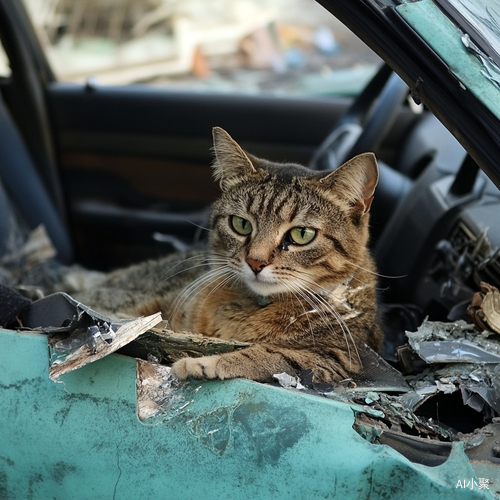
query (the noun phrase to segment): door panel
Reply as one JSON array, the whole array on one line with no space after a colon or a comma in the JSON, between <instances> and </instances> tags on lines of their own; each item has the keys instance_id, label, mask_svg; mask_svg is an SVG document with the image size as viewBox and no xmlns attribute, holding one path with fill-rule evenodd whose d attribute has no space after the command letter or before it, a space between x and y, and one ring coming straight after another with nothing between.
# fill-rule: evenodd
<instances>
[{"instance_id":1,"label":"door panel","mask_svg":"<svg viewBox=\"0 0 500 500\"><path fill-rule=\"evenodd\" d=\"M70 224L75 238L79 261L94 268L114 267L171 250L172 246L155 232L179 238L181 244L190 244L200 236L200 226L207 227L207 206L217 197L218 189L211 176L211 130L213 126L222 126L248 151L255 155L278 161L306 163L317 146L326 136L349 102L343 99L281 98L262 96L230 95L186 92L140 86L122 87L91 87L56 83L47 87L48 106L58 153L58 161L70 212Z\"/></svg>"}]
</instances>

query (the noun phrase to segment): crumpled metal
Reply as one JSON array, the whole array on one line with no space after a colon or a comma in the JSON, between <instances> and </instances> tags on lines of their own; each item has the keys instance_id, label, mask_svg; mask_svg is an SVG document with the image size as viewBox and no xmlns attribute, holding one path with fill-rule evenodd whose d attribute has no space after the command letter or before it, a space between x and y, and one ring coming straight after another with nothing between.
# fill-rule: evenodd
<instances>
[{"instance_id":1,"label":"crumpled metal","mask_svg":"<svg viewBox=\"0 0 500 500\"><path fill-rule=\"evenodd\" d=\"M489 330L500 334L500 291L494 286L484 282L481 282L481 291L475 293L467 310L473 322L479 330Z\"/></svg>"}]
</instances>

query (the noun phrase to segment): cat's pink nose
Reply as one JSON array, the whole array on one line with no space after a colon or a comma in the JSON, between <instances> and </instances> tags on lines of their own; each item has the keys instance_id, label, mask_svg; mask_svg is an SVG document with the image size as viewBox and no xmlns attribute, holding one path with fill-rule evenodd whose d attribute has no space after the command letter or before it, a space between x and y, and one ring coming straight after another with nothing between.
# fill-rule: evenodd
<instances>
[{"instance_id":1,"label":"cat's pink nose","mask_svg":"<svg viewBox=\"0 0 500 500\"><path fill-rule=\"evenodd\" d=\"M261 272L264 267L268 265L268 263L262 260L256 259L254 259L249 257L245 260L255 274Z\"/></svg>"}]
</instances>

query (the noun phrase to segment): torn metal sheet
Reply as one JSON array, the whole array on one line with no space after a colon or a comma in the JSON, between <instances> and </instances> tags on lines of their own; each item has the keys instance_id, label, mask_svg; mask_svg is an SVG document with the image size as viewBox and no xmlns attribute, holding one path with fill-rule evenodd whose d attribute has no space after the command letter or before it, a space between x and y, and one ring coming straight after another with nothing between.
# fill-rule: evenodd
<instances>
[{"instance_id":1,"label":"torn metal sheet","mask_svg":"<svg viewBox=\"0 0 500 500\"><path fill-rule=\"evenodd\" d=\"M274 374L272 377L278 381L281 387L288 388L305 389L301 382L299 377L294 377L286 373L282 373L278 374Z\"/></svg>"},{"instance_id":2,"label":"torn metal sheet","mask_svg":"<svg viewBox=\"0 0 500 500\"><path fill-rule=\"evenodd\" d=\"M356 388L359 390L366 390L390 392L405 392L411 389L402 374L388 363L378 354L366 344L362 344L358 349L363 368L362 372L356 377Z\"/></svg>"},{"instance_id":3,"label":"torn metal sheet","mask_svg":"<svg viewBox=\"0 0 500 500\"><path fill-rule=\"evenodd\" d=\"M488 424L472 433L466 434L459 433L453 442L447 442L414 436L390 428L384 423L366 414L357 413L353 427L360 435L373 444L387 445L396 450L412 462L431 467L435 467L445 463L452 452L454 446L462 444L465 455L469 458L471 465L479 470L486 470L489 485L498 485L498 473L500 465L500 450L498 444L500 440L500 421Z\"/></svg>"},{"instance_id":4,"label":"torn metal sheet","mask_svg":"<svg viewBox=\"0 0 500 500\"><path fill-rule=\"evenodd\" d=\"M50 351L50 363L49 376L54 382L63 374L70 372L104 357L114 352L124 346L128 344L142 334L162 321L161 313L157 313L153 315L141 318L137 318L120 325L115 329L115 323L99 323L90 327L86 332L91 341L85 343L72 352L66 355L65 351L65 347L60 351L60 343L54 345Z\"/></svg>"},{"instance_id":5,"label":"torn metal sheet","mask_svg":"<svg viewBox=\"0 0 500 500\"><path fill-rule=\"evenodd\" d=\"M312 379L312 370L305 370L297 377L292 377L286 374L276 374L272 376L278 381L281 386L286 388L309 389L325 394L334 390L338 393L348 389L354 392L380 391L400 393L409 391L410 387L400 372L389 364L377 353L365 344L361 344L357 349L363 368L361 372L351 379L347 379L337 384L319 383L321 384L313 384Z\"/></svg>"},{"instance_id":6,"label":"torn metal sheet","mask_svg":"<svg viewBox=\"0 0 500 500\"><path fill-rule=\"evenodd\" d=\"M136 367L137 371L136 385L137 389L137 411L138 417L141 421L156 415L168 399L173 396L177 388L170 374L170 367L138 359Z\"/></svg>"},{"instance_id":7,"label":"torn metal sheet","mask_svg":"<svg viewBox=\"0 0 500 500\"><path fill-rule=\"evenodd\" d=\"M387 394L379 390L374 390L367 386L358 385L353 379L347 379L335 385L327 384L310 384L301 377L291 377L285 374L278 374L274 376L282 387L328 398L349 405L355 414L365 414L391 423L391 427L399 429L405 426L433 439L439 436L442 439L450 439L456 436L456 431L443 427L437 423L414 414L412 405L407 405L407 399L416 392L411 391L411 386L406 382L399 392L404 394L396 395ZM390 387L389 392L394 391Z\"/></svg>"},{"instance_id":8,"label":"torn metal sheet","mask_svg":"<svg viewBox=\"0 0 500 500\"><path fill-rule=\"evenodd\" d=\"M432 395L439 392L447 394L460 390L464 404L483 414L484 418L490 418L500 413L500 341L496 338L498 335L489 331L479 332L472 326L462 321L447 323L425 321L415 333L407 332L410 346L420 358L431 365L438 363L449 363L445 368L426 370L423 374L415 376L413 383L414 391L404 398L405 405L414 410ZM485 296L492 290L484 288Z\"/></svg>"},{"instance_id":9,"label":"torn metal sheet","mask_svg":"<svg viewBox=\"0 0 500 500\"><path fill-rule=\"evenodd\" d=\"M161 312L147 317L128 320L115 321L98 313L64 293L57 293L34 302L24 315L22 319L26 329L49 334L50 378L55 381L63 374L72 371L112 353L131 342L139 336L162 321Z\"/></svg>"},{"instance_id":10,"label":"torn metal sheet","mask_svg":"<svg viewBox=\"0 0 500 500\"><path fill-rule=\"evenodd\" d=\"M113 320L97 312L66 294L59 292L33 302L29 308L22 314L21 319L25 329L32 331L45 333L49 335L49 350L50 362L49 375L51 379L55 381L62 375L86 365L104 357L127 345L145 332L162 322L161 312L147 317L135 318L128 320Z\"/></svg>"},{"instance_id":11,"label":"torn metal sheet","mask_svg":"<svg viewBox=\"0 0 500 500\"><path fill-rule=\"evenodd\" d=\"M497 414L500 414L500 363L494 367L486 365L469 373L468 378L462 381L460 388L462 392L464 403L470 406L480 412L484 410L485 404L490 406Z\"/></svg>"},{"instance_id":12,"label":"torn metal sheet","mask_svg":"<svg viewBox=\"0 0 500 500\"><path fill-rule=\"evenodd\" d=\"M376 389L356 383L348 384L342 383L335 385L331 391L319 391L324 396L341 402L348 403L356 414L368 415L389 431L401 433L406 436L408 432L433 440L452 442L457 441L462 427L453 428L453 419L440 420L440 403L448 406L452 403L459 408L465 405L478 412L477 422L490 421L500 412L500 363L464 363L463 357L456 356L461 362L446 364L427 364L422 372L404 377L393 368L405 385L398 383L400 390L391 395L381 385ZM412 336L412 345L419 349L426 344L437 349L442 342L460 342L460 338L467 337L478 343L478 339L487 347L491 340L489 333L482 335L464 322L452 323L439 323L425 322ZM372 429L358 430L367 439L378 438L380 433Z\"/></svg>"},{"instance_id":13,"label":"torn metal sheet","mask_svg":"<svg viewBox=\"0 0 500 500\"><path fill-rule=\"evenodd\" d=\"M163 421L170 420L183 414L188 410L201 386L198 384L193 384L189 381L181 381L170 375L170 367L153 362L140 359L137 359L136 370L137 408L137 416L143 423L154 417L157 421L161 420Z\"/></svg>"},{"instance_id":14,"label":"torn metal sheet","mask_svg":"<svg viewBox=\"0 0 500 500\"><path fill-rule=\"evenodd\" d=\"M481 284L481 291L475 293L469 306L468 311L474 323L478 328L480 330L490 330L497 333L500 333L500 291L495 287L483 282Z\"/></svg>"},{"instance_id":15,"label":"torn metal sheet","mask_svg":"<svg viewBox=\"0 0 500 500\"><path fill-rule=\"evenodd\" d=\"M451 323L424 321L416 332L406 332L411 347L426 363L495 363L500 363L500 342L499 337L488 332L479 333L474 326L463 321L459 321Z\"/></svg>"},{"instance_id":16,"label":"torn metal sheet","mask_svg":"<svg viewBox=\"0 0 500 500\"><path fill-rule=\"evenodd\" d=\"M449 364L442 368L437 369L434 365L423 373L406 378L413 390L399 398L406 408L416 411L421 405L439 393L448 395L460 391L462 398L463 404L469 406L478 412L482 413L484 418L490 419L500 412L500 365L483 365L458 363Z\"/></svg>"},{"instance_id":17,"label":"torn metal sheet","mask_svg":"<svg viewBox=\"0 0 500 500\"><path fill-rule=\"evenodd\" d=\"M500 363L500 356L489 352L479 347L475 344L466 340L460 341L445 341L423 342L419 343L418 349L418 353L427 363L447 363L454 362L477 363Z\"/></svg>"},{"instance_id":18,"label":"torn metal sheet","mask_svg":"<svg viewBox=\"0 0 500 500\"><path fill-rule=\"evenodd\" d=\"M452 443L415 436L391 428L383 422L363 413L356 413L353 428L365 439L374 444L383 444L395 449L412 462L428 466L437 466L445 463L450 454L452 447Z\"/></svg>"}]
</instances>

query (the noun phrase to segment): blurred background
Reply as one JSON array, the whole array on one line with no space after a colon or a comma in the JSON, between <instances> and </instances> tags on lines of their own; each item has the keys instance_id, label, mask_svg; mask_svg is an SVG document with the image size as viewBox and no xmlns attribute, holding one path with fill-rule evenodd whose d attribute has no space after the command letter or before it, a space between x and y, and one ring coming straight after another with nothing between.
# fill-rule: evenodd
<instances>
[{"instance_id":1,"label":"blurred background","mask_svg":"<svg viewBox=\"0 0 500 500\"><path fill-rule=\"evenodd\" d=\"M378 58L321 6L312 0L23 0L58 80L81 82L93 77L101 85L120 85L138 83L227 92L263 92L277 94L338 95L354 95L364 87L380 62Z\"/></svg>"}]
</instances>

